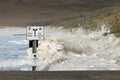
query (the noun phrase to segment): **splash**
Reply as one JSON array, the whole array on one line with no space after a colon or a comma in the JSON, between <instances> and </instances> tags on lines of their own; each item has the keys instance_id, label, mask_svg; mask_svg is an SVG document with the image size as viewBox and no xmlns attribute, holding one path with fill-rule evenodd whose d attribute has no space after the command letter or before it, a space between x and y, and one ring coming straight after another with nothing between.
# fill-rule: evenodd
<instances>
[{"instance_id":1,"label":"splash","mask_svg":"<svg viewBox=\"0 0 120 80\"><path fill-rule=\"evenodd\" d=\"M101 28L98 29L94 31L88 31L82 28L76 28L71 30L67 30L60 28L47 27L45 33L46 33L45 38L47 39L43 41L39 41L38 54L39 62L38 66L38 70L43 70L47 71L52 70L119 70L120 68L119 62L120 58L120 53L119 55L120 49L119 50L120 44L120 38L114 36L114 34L110 34L109 35L110 31L106 26L107 25L102 25ZM28 52L29 55L33 54L31 53L31 49L29 49Z\"/></svg>"}]
</instances>

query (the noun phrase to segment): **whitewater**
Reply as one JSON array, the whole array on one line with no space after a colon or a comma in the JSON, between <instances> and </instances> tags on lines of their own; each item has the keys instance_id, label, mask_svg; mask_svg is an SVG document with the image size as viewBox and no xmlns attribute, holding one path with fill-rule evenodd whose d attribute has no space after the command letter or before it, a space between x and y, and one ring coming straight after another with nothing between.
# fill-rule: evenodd
<instances>
[{"instance_id":1,"label":"whitewater","mask_svg":"<svg viewBox=\"0 0 120 80\"><path fill-rule=\"evenodd\" d=\"M54 27L47 26L44 28L45 30L44 40L39 40L39 45L37 49L38 61L37 67L37 71L54 71L73 70L120 70L120 53L119 55L120 49L120 38L114 36L116 35L112 34L109 34L110 32L109 27L108 29L106 25L101 25L99 29L97 29L94 31L89 31L85 29L80 27L78 28L69 29L65 29L61 27L58 28ZM26 39L26 33L25 28L8 27L6 28L1 28L0 31L0 55L1 53L0 60L0 70L31 70L32 62L31 55L32 57L32 50L30 47L28 50L28 42ZM107 33L108 33L107 35L103 35Z\"/></svg>"},{"instance_id":2,"label":"whitewater","mask_svg":"<svg viewBox=\"0 0 120 80\"><path fill-rule=\"evenodd\" d=\"M9 27L1 27L0 30L0 71L11 71L16 70L14 71L21 70L21 68L27 68L25 67L30 68L28 67L32 65L30 63L31 61L29 59L28 54L27 56L26 51L28 48L28 41L26 39L25 32L26 34L25 28Z\"/></svg>"}]
</instances>

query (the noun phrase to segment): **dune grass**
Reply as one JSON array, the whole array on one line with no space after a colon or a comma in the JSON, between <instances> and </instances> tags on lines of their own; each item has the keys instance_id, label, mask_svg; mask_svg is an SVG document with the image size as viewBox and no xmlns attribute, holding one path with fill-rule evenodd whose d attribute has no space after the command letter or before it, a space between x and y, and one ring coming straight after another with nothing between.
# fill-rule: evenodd
<instances>
[{"instance_id":1,"label":"dune grass","mask_svg":"<svg viewBox=\"0 0 120 80\"><path fill-rule=\"evenodd\" d=\"M113 33L119 35L120 33L120 6L113 6L115 7L110 7L97 10L93 12L88 13L85 18L77 18L66 20L53 24L53 26L63 26L65 28L72 28L79 27L83 27L87 29L94 30L99 26L103 24L107 24L110 26L107 26L111 29L111 33Z\"/></svg>"}]
</instances>

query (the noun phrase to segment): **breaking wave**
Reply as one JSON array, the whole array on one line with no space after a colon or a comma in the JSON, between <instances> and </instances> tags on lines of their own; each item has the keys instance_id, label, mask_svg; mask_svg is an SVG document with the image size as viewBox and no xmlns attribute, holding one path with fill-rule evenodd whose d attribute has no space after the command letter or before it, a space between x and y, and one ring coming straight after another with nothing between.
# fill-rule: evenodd
<instances>
[{"instance_id":1,"label":"breaking wave","mask_svg":"<svg viewBox=\"0 0 120 80\"><path fill-rule=\"evenodd\" d=\"M106 25L102 25L101 28L98 29L94 31L88 31L82 28L75 28L71 30L67 30L60 28L50 27L46 27L45 32L45 40L39 42L38 52L37 52L39 60L38 59L38 63L39 61L37 69L40 70L46 71L53 70L120 70L120 64L119 66L120 60L120 53L119 55L120 49L120 38L116 37L115 36L114 34L110 34L110 30L108 29ZM28 53L30 57L32 53L31 49L28 49Z\"/></svg>"}]
</instances>

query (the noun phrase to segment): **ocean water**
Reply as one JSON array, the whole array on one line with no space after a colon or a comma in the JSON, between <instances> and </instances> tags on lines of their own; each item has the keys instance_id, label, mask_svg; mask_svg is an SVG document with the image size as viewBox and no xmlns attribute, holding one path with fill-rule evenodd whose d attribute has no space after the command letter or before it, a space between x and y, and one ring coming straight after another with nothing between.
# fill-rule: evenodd
<instances>
[{"instance_id":1,"label":"ocean water","mask_svg":"<svg viewBox=\"0 0 120 80\"><path fill-rule=\"evenodd\" d=\"M44 40L39 40L39 46L37 49L38 62L37 67L37 71L54 71L73 70L120 70L120 38L117 37L116 38L114 34L103 35L106 33L108 33L111 31L105 25L101 25L101 28L94 31L88 31L82 28L75 28L71 30L67 30L62 28L58 28L47 26L49 27L45 27L45 31ZM32 49L28 47L28 42L26 39L26 30L25 28L7 27L5 28L0 28L0 71L9 70L7 71L20 70L31 70L32 62L32 56L31 58L32 53Z\"/></svg>"},{"instance_id":2,"label":"ocean water","mask_svg":"<svg viewBox=\"0 0 120 80\"><path fill-rule=\"evenodd\" d=\"M19 70L26 67L29 67L30 63L29 65L30 62L29 57L28 59L26 50L28 49L28 40L27 42L26 37L25 32L26 34L25 29L26 28L22 28L10 27L12 28L7 27L5 28L1 28L0 31L0 69L1 71L4 70L2 71L7 70Z\"/></svg>"}]
</instances>

